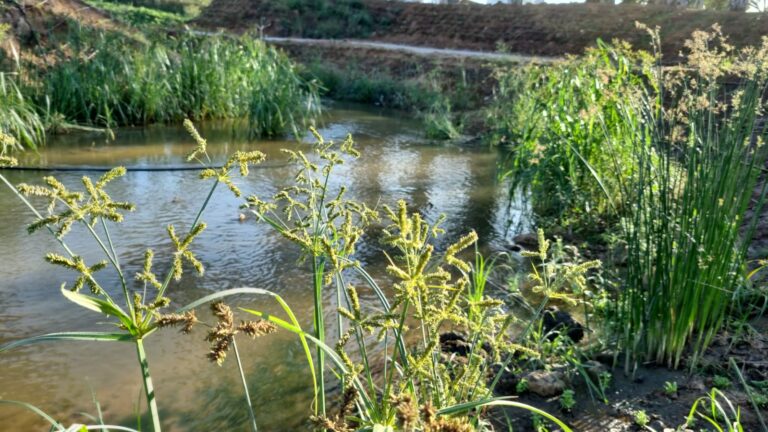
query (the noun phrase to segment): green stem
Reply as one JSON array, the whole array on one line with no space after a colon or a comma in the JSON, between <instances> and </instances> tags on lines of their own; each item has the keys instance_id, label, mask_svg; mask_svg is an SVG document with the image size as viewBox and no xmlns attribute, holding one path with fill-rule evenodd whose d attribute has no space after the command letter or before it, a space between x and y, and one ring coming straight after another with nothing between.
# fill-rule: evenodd
<instances>
[{"instance_id":1,"label":"green stem","mask_svg":"<svg viewBox=\"0 0 768 432\"><path fill-rule=\"evenodd\" d=\"M206 208L215 190L219 183L218 178L214 183L201 207L196 216L188 232L189 234L196 227L199 222L201 218L202 214ZM171 269L166 276L161 287L158 292L157 298L161 298L164 294L171 280L173 274L173 270Z\"/></svg>"},{"instance_id":2,"label":"green stem","mask_svg":"<svg viewBox=\"0 0 768 432\"><path fill-rule=\"evenodd\" d=\"M238 349L235 338L233 338L232 343L237 363L246 401L251 421L251 428L253 432L257 432L258 428L257 427L256 419L253 406L251 400L244 371Z\"/></svg>"},{"instance_id":3,"label":"green stem","mask_svg":"<svg viewBox=\"0 0 768 432\"><path fill-rule=\"evenodd\" d=\"M130 298L126 280L120 265L120 261L113 243L109 229L104 218L100 218L102 226L104 230L107 240L113 259L113 263L118 273L121 283L124 295L126 299L126 303L132 316L135 316L134 312L133 303Z\"/></svg>"},{"instance_id":4,"label":"green stem","mask_svg":"<svg viewBox=\"0 0 768 432\"><path fill-rule=\"evenodd\" d=\"M141 369L147 403L149 411L151 416L154 432L161 432L161 427L156 399L147 359L142 339L136 339L137 354Z\"/></svg>"},{"instance_id":5,"label":"green stem","mask_svg":"<svg viewBox=\"0 0 768 432\"><path fill-rule=\"evenodd\" d=\"M131 317L134 318L133 305L129 296L127 286L125 282L125 279L119 265L116 260L109 251L101 239L89 223L83 221L83 225L85 225L108 258L111 263L118 273L120 279L121 279L123 291L126 299L126 303L131 313ZM104 290L102 290L105 296L110 302L115 303L109 294Z\"/></svg>"},{"instance_id":6,"label":"green stem","mask_svg":"<svg viewBox=\"0 0 768 432\"><path fill-rule=\"evenodd\" d=\"M322 299L322 294L324 262L317 257L312 257L312 267L314 278L314 329L315 337L321 342L325 343L324 330L324 323ZM324 375L325 353L319 346L317 349L318 371L317 379L318 381L318 402L317 409L321 415L326 415Z\"/></svg>"}]
</instances>

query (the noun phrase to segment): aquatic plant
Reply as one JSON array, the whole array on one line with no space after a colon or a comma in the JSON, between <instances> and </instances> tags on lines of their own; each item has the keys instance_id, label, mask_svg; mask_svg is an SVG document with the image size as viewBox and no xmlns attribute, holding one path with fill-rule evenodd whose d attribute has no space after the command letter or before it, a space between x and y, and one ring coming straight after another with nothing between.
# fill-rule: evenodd
<instances>
[{"instance_id":1,"label":"aquatic plant","mask_svg":"<svg viewBox=\"0 0 768 432\"><path fill-rule=\"evenodd\" d=\"M439 98L436 102L432 104L426 112L422 114L424 125L425 123L426 134L428 138L440 140L450 140L458 138L461 134L461 125L456 123L452 111L450 101L444 96Z\"/></svg>"},{"instance_id":2,"label":"aquatic plant","mask_svg":"<svg viewBox=\"0 0 768 432\"><path fill-rule=\"evenodd\" d=\"M246 118L249 122L249 136L254 137L272 136L296 132L307 125L320 112L316 85L301 78L290 60L280 51L248 36L236 39L220 35L197 36L187 32L172 38L158 38L148 43L126 40L124 36L80 29L66 35L67 50L55 50L49 55L55 59L38 77L41 82L36 99L46 103L50 112L63 114L68 120L100 126L142 125L157 122L180 122L185 118L197 119L220 118Z\"/></svg>"},{"instance_id":3,"label":"aquatic plant","mask_svg":"<svg viewBox=\"0 0 768 432\"><path fill-rule=\"evenodd\" d=\"M249 165L260 163L265 158L261 152L236 152L222 167L215 170L204 165L200 176L213 184L208 195L203 202L186 232L178 234L173 224L166 227L173 246L171 262L167 266L165 277L157 273L153 249L145 250L143 268L132 277L142 288L133 289L130 276L124 272L109 226L123 221L126 213L134 211L136 206L127 202L113 201L107 190L110 182L126 174L125 167L114 168L97 179L84 176L82 180L83 190L72 190L52 176L44 178L45 185L22 184L15 187L0 173L0 180L13 190L19 198L37 218L27 229L31 233L45 229L56 238L64 253L49 252L45 258L50 263L73 271L77 275L72 285L63 284L60 291L65 298L80 306L106 317L117 326L114 332L59 332L13 341L0 346L0 352L30 344L53 341L72 341L127 342L135 345L153 430L159 432L161 428L158 406L143 341L159 328L181 325L186 333L198 321L193 309L201 304L244 291L252 294L269 295L281 301L278 296L259 289L225 291L207 296L172 313L166 311L172 301L166 294L172 282L180 279L186 265L203 275L204 269L191 247L195 239L206 227L201 217L218 185L222 183L228 185L233 192L238 192L230 180L237 170L241 176L247 175ZM268 333L273 325L245 322L235 328L230 311L226 307L216 303L213 310L220 321L209 336L213 346L210 357L219 363L230 346L237 352L234 336L238 331L253 336ZM99 246L106 259L89 264L66 244L66 236L75 224L83 226ZM110 265L119 277L119 291L99 283L97 272ZM204 161L206 143L197 132L188 120L185 125L199 144L188 160ZM28 198L44 202L46 206L44 213L39 212ZM17 162L5 156L0 161L1 166L12 166ZM245 387L245 378L239 360L237 361ZM292 318L290 310L285 306L286 313ZM90 293L82 293L84 287Z\"/></svg>"},{"instance_id":4,"label":"aquatic plant","mask_svg":"<svg viewBox=\"0 0 768 432\"><path fill-rule=\"evenodd\" d=\"M472 231L438 255L433 242L441 233L442 219L430 224L418 214L410 214L402 200L395 209L383 207L389 224L384 230L384 241L396 254L386 256L392 281L392 300L353 256L356 244L377 214L363 204L345 197L345 188L331 190L333 168L358 154L350 138L339 145L326 141L316 133L315 155L286 150L297 168L296 183L277 193L272 203L249 196L247 206L289 240L299 246L312 268L311 286L315 294L314 333L304 332L287 304L278 295L258 288L235 288L211 294L170 312L169 287L189 266L202 275L204 269L192 248L195 239L206 227L200 219L219 183L227 186L237 197L242 193L231 179L235 174L248 175L250 165L261 162L265 156L258 152L237 152L221 167L208 167L205 141L188 120L185 125L198 146L187 158L202 163L201 179L212 186L188 230L181 234L173 225L167 228L173 252L164 277L157 273L153 250L146 250L142 268L133 276L140 289L132 289L120 263L109 227L135 208L132 204L112 200L107 190L110 182L125 174L124 168L115 168L98 179L82 178L84 190L74 191L52 177L45 177L45 186L20 185L16 189L0 174L0 180L13 189L38 219L29 226L29 231L48 230L59 242L65 254L48 253L48 262L73 270L77 275L73 284L60 288L63 296L81 306L105 316L118 327L115 332L62 332L13 341L0 347L0 352L32 343L61 340L117 341L135 344L153 430L161 431L160 416L143 340L162 327L179 327L186 333L199 322L194 309L208 303L216 320L205 337L211 344L207 357L220 366L231 352L237 361L253 431L257 427L237 346L237 335L260 336L281 328L296 334L302 343L313 381L317 403L313 421L319 429L340 430L401 427L422 430L453 428L482 431L482 407L504 406L529 410L549 420L568 432L570 428L552 415L522 403L491 397L492 386L485 385L491 359L504 350L509 317L498 308L499 302L479 294L476 286L471 303L467 296L470 279L482 286L487 273L471 275L472 267L459 255L476 243L477 235ZM220 300L231 295L266 295L281 305L286 318L249 309L239 309L264 320L235 322L235 311ZM471 347L466 364L443 355L439 332L447 325L466 327ZM83 226L98 244L107 260L89 263L66 246L65 238L75 223ZM342 409L332 416L326 408L325 371L332 368L342 380ZM322 292L330 287L336 289L336 316L338 331L334 348L326 332ZM347 283L349 271L357 275L381 302L375 309L361 304L357 287ZM100 284L97 272L111 265L120 277L118 291ZM369 345L384 343L383 365L373 365ZM46 202L46 216L38 212L26 196ZM417 321L415 344L405 337L412 319ZM16 161L2 156L1 164L10 165ZM313 360L309 343L318 349ZM55 429L63 430L59 423L51 422Z\"/></svg>"},{"instance_id":5,"label":"aquatic plant","mask_svg":"<svg viewBox=\"0 0 768 432\"><path fill-rule=\"evenodd\" d=\"M767 157L763 141L764 131L757 126L756 120L763 107L761 98L765 91L768 44L735 53L715 27L712 32L698 32L687 44L687 62L677 67L657 70L657 91L648 90L642 97L628 101L618 113L617 122L625 132L614 136L620 149L630 148L635 156L636 175L625 183L623 196L628 197L622 223L622 234L628 253L623 289L618 292L616 323L621 347L627 354L627 369L636 361L644 359L679 367L685 351L690 348L690 367L694 366L735 305L746 276L745 256L757 220L747 218L748 210L758 215L765 200L766 186L758 187L758 177ZM727 76L739 77L739 85L727 89L722 80Z\"/></svg>"},{"instance_id":6,"label":"aquatic plant","mask_svg":"<svg viewBox=\"0 0 768 432\"><path fill-rule=\"evenodd\" d=\"M281 321L255 310L246 310L273 322L282 328L303 335L316 345L318 404L314 420L317 426L332 430L384 429L401 428L408 430L451 425L468 428L479 424L475 409L484 406L509 406L532 410L528 405L492 398L492 388L498 377L492 377L490 388L486 383L491 357L508 350L505 331L511 321L498 307L500 303L482 294L490 267L483 257L476 258L475 268L458 256L473 245L478 238L473 231L438 255L433 242L442 232L442 219L430 224L418 214L410 214L403 200L394 209L384 205L386 224L382 241L394 255L385 254L393 284L387 291L354 258L355 246L368 223L377 219L379 215L362 203L346 199L346 188L332 189L330 178L335 167L358 155L350 138L338 144L326 141L315 132L314 155L292 150L287 153L296 165L296 185L280 191L269 201L253 196L248 198L247 205L255 215L301 249L311 268L311 284L315 301L313 334L304 333ZM455 362L442 351L440 333L444 327L465 328L470 349L466 362ZM324 399L324 371L331 367L341 379L343 399L339 413L330 415ZM335 291L337 336L333 345L324 320L323 292L329 289ZM383 364L372 364L371 345L381 343L385 346ZM371 291L380 302L376 307L360 304L360 293L363 289ZM546 413L540 413L567 430L566 426ZM347 282L355 276L363 285L354 286ZM367 334L377 334L376 340L371 341ZM413 339L405 336L414 331ZM394 292L391 299L385 293Z\"/></svg>"},{"instance_id":7,"label":"aquatic plant","mask_svg":"<svg viewBox=\"0 0 768 432\"><path fill-rule=\"evenodd\" d=\"M630 116L635 112L627 110L624 102L645 86L651 76L651 57L646 53L632 50L625 44L609 45L599 40L597 47L588 50L584 56L570 58L552 65L530 65L526 67L497 67L494 75L497 81L493 102L485 111L489 142L506 150L506 155L500 166L500 178L510 178L509 195L529 194L534 212L541 223L577 230L597 231L610 220L615 220L617 207L622 204L622 182L634 175L635 163L629 146L620 146L622 141L614 142L613 136L626 132L617 123L621 115Z\"/></svg>"},{"instance_id":8,"label":"aquatic plant","mask_svg":"<svg viewBox=\"0 0 768 432\"><path fill-rule=\"evenodd\" d=\"M29 99L24 96L17 82L19 75L0 72L0 132L7 134L13 139L3 139L0 143L0 154L5 154L15 149L28 148L33 149L45 143L45 127L42 119Z\"/></svg>"}]
</instances>

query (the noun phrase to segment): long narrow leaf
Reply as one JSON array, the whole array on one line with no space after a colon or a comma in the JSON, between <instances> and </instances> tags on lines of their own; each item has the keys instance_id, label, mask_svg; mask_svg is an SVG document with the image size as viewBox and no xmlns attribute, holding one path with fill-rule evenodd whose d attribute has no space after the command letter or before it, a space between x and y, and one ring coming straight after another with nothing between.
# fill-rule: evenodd
<instances>
[{"instance_id":1,"label":"long narrow leaf","mask_svg":"<svg viewBox=\"0 0 768 432\"><path fill-rule=\"evenodd\" d=\"M6 404L19 406L30 411L34 413L45 420L52 425L52 427L59 431L65 431L64 427L54 419L46 413L37 407L28 403L19 401L11 400L6 400L0 399L0 404Z\"/></svg>"},{"instance_id":2,"label":"long narrow leaf","mask_svg":"<svg viewBox=\"0 0 768 432\"><path fill-rule=\"evenodd\" d=\"M504 406L523 409L543 417L553 422L565 432L574 432L565 423L547 412L530 405L518 402L511 401L503 398L494 398L490 399L485 399L459 404L444 408L438 411L438 415L450 415L462 413L477 408L495 406Z\"/></svg>"},{"instance_id":3,"label":"long narrow leaf","mask_svg":"<svg viewBox=\"0 0 768 432\"><path fill-rule=\"evenodd\" d=\"M44 342L59 341L98 341L121 342L128 342L134 340L130 334L124 333L90 332L63 332L59 333L52 333L23 339L0 345L0 353L17 347L35 344Z\"/></svg>"},{"instance_id":4,"label":"long narrow leaf","mask_svg":"<svg viewBox=\"0 0 768 432\"><path fill-rule=\"evenodd\" d=\"M130 317L118 306L114 304L98 298L81 294L67 289L62 286L61 291L64 296L71 301L87 309L110 316L118 318L123 325L130 331L136 327Z\"/></svg>"}]
</instances>

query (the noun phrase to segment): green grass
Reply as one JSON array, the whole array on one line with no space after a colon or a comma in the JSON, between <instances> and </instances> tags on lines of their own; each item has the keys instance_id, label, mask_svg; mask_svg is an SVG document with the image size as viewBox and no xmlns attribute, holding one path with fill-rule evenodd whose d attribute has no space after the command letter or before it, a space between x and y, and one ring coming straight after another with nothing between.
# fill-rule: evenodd
<instances>
[{"instance_id":1,"label":"green grass","mask_svg":"<svg viewBox=\"0 0 768 432\"><path fill-rule=\"evenodd\" d=\"M658 92L649 91L628 103L620 113L625 132L617 146L632 148L637 164L636 175L625 182L624 196L628 198L622 222L623 239L628 253L626 270L618 301L617 331L627 356L627 368L635 361L654 360L677 368L682 362L684 353L689 352L688 365L693 367L735 306L746 277L745 256L756 221L745 219L749 208L759 213L765 198L764 192L753 202L760 171L766 161L766 147L756 144L756 115L766 83L759 57L741 56L725 51L711 38L693 45L689 63L670 71L659 70ZM720 78L729 74L740 74L740 85L728 95Z\"/></svg>"},{"instance_id":2,"label":"green grass","mask_svg":"<svg viewBox=\"0 0 768 432\"><path fill-rule=\"evenodd\" d=\"M139 6L127 3L104 0L88 0L87 3L91 5L107 12L114 18L125 23L137 26L152 25L166 27L178 27L189 19L189 16L185 14L183 8L179 11L167 11L158 9L154 7Z\"/></svg>"},{"instance_id":3,"label":"green grass","mask_svg":"<svg viewBox=\"0 0 768 432\"><path fill-rule=\"evenodd\" d=\"M599 42L598 48L588 51L584 56L545 66L532 65L524 68L498 67L495 74L498 83L493 102L486 109L487 136L490 142L505 149L507 156L501 164L501 177L510 179L510 194L528 195L539 224L578 230L599 231L615 216L618 204L622 202L622 179L631 176L635 167L629 147L612 146L612 152L605 151L613 135L622 133L616 126L618 116L624 102L636 89L642 88L648 76L647 57L621 46L615 48Z\"/></svg>"},{"instance_id":4,"label":"green grass","mask_svg":"<svg viewBox=\"0 0 768 432\"><path fill-rule=\"evenodd\" d=\"M0 132L7 134L16 139L11 141L3 140L0 144L0 154L24 147L33 149L45 143L45 127L42 119L29 98L25 97L17 83L18 75L2 73L0 71Z\"/></svg>"},{"instance_id":5,"label":"green grass","mask_svg":"<svg viewBox=\"0 0 768 432\"><path fill-rule=\"evenodd\" d=\"M38 76L40 83L37 98L40 104L46 102L51 113L59 113L70 121L91 125L109 127L128 125L142 125L159 122L180 122L184 119L245 118L249 119L249 132L252 137L274 136L296 131L310 122L319 111L319 103L314 83L301 79L292 63L283 53L252 38L231 39L224 36L197 36L183 34L175 38L160 38L142 46L140 42L127 41L118 35L83 30L69 34L65 44L72 52L55 51L56 62Z\"/></svg>"}]
</instances>

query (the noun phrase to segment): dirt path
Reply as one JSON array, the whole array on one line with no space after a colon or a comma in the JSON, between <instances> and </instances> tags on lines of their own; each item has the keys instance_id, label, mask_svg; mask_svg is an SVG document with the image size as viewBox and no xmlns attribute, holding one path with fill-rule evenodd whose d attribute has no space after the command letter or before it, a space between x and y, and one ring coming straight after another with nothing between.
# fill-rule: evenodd
<instances>
[{"instance_id":1,"label":"dirt path","mask_svg":"<svg viewBox=\"0 0 768 432\"><path fill-rule=\"evenodd\" d=\"M457 49L438 48L390 43L370 41L343 39L337 40L266 36L262 38L267 42L279 45L306 45L326 48L355 49L371 49L397 52L426 57L473 59L517 63L550 63L560 58L558 57L533 56L529 55Z\"/></svg>"}]
</instances>

